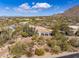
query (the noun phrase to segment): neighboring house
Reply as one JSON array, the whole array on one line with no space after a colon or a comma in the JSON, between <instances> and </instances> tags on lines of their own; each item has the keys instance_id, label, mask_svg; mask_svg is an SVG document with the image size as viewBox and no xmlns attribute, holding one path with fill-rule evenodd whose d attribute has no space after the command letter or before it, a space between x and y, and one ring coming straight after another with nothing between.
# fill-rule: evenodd
<instances>
[{"instance_id":1,"label":"neighboring house","mask_svg":"<svg viewBox=\"0 0 79 59\"><path fill-rule=\"evenodd\" d=\"M79 27L79 26L71 25L68 27L71 28L74 34L78 31Z\"/></svg>"}]
</instances>

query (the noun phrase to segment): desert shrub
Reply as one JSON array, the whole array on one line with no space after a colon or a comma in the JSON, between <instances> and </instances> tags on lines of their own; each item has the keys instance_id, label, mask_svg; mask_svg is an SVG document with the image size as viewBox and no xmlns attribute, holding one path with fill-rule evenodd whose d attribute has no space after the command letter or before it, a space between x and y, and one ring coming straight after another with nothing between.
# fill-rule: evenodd
<instances>
[{"instance_id":1,"label":"desert shrub","mask_svg":"<svg viewBox=\"0 0 79 59\"><path fill-rule=\"evenodd\" d=\"M53 54L59 54L57 53L61 52L61 47L60 46L56 46L56 45L52 47L51 52Z\"/></svg>"},{"instance_id":2,"label":"desert shrub","mask_svg":"<svg viewBox=\"0 0 79 59\"><path fill-rule=\"evenodd\" d=\"M71 44L66 40L62 41L63 40L58 40L57 43L58 47L59 45L62 51L73 51L73 48Z\"/></svg>"},{"instance_id":3,"label":"desert shrub","mask_svg":"<svg viewBox=\"0 0 79 59\"><path fill-rule=\"evenodd\" d=\"M36 49L35 52L36 55L41 56L45 54L43 53L45 53L43 49Z\"/></svg>"},{"instance_id":4,"label":"desert shrub","mask_svg":"<svg viewBox=\"0 0 79 59\"><path fill-rule=\"evenodd\" d=\"M57 40L52 39L48 39L50 40L47 40L47 45L50 47L55 46L57 44Z\"/></svg>"},{"instance_id":5,"label":"desert shrub","mask_svg":"<svg viewBox=\"0 0 79 59\"><path fill-rule=\"evenodd\" d=\"M69 39L69 44L70 44L75 47L79 47L79 40L77 39L71 39L70 41Z\"/></svg>"},{"instance_id":6,"label":"desert shrub","mask_svg":"<svg viewBox=\"0 0 79 59\"><path fill-rule=\"evenodd\" d=\"M33 41L38 40L38 36L37 35L33 35L32 38Z\"/></svg>"},{"instance_id":7,"label":"desert shrub","mask_svg":"<svg viewBox=\"0 0 79 59\"><path fill-rule=\"evenodd\" d=\"M37 41L37 42L39 45L43 45L47 42L46 41L43 37L39 37Z\"/></svg>"},{"instance_id":8,"label":"desert shrub","mask_svg":"<svg viewBox=\"0 0 79 59\"><path fill-rule=\"evenodd\" d=\"M9 46L9 50L10 54L12 54L14 56L19 56L24 55L27 47L27 45L21 42L17 42L16 44L11 46L10 48Z\"/></svg>"},{"instance_id":9,"label":"desert shrub","mask_svg":"<svg viewBox=\"0 0 79 59\"><path fill-rule=\"evenodd\" d=\"M57 40L57 44L56 45L60 46L61 50L63 51L67 51L69 43L68 45L68 38L63 35L59 32L58 31L55 35L55 38L53 39Z\"/></svg>"},{"instance_id":10,"label":"desert shrub","mask_svg":"<svg viewBox=\"0 0 79 59\"><path fill-rule=\"evenodd\" d=\"M60 46L62 51L67 51L69 49L69 45L67 41L65 41L61 43Z\"/></svg>"},{"instance_id":11,"label":"desert shrub","mask_svg":"<svg viewBox=\"0 0 79 59\"><path fill-rule=\"evenodd\" d=\"M64 35L59 32L58 31L55 35L54 39L62 41L66 41L67 39L68 38L64 36L66 35Z\"/></svg>"},{"instance_id":12,"label":"desert shrub","mask_svg":"<svg viewBox=\"0 0 79 59\"><path fill-rule=\"evenodd\" d=\"M0 34L0 46L5 45L3 44L10 40L12 39L11 32L9 29L7 29L3 30Z\"/></svg>"},{"instance_id":13,"label":"desert shrub","mask_svg":"<svg viewBox=\"0 0 79 59\"><path fill-rule=\"evenodd\" d=\"M28 35L29 34L25 32L21 32L22 37L27 37Z\"/></svg>"},{"instance_id":14,"label":"desert shrub","mask_svg":"<svg viewBox=\"0 0 79 59\"><path fill-rule=\"evenodd\" d=\"M28 57L32 57L33 56L32 51L26 51L26 56Z\"/></svg>"},{"instance_id":15,"label":"desert shrub","mask_svg":"<svg viewBox=\"0 0 79 59\"><path fill-rule=\"evenodd\" d=\"M46 41L43 37L33 36L32 38L33 42L38 44L39 45L43 45L47 42Z\"/></svg>"}]
</instances>

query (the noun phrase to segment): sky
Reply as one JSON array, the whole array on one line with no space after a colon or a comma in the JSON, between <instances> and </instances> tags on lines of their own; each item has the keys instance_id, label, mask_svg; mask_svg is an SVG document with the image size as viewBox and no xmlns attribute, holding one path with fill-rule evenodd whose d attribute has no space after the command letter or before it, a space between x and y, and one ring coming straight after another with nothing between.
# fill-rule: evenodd
<instances>
[{"instance_id":1,"label":"sky","mask_svg":"<svg viewBox=\"0 0 79 59\"><path fill-rule=\"evenodd\" d=\"M79 5L79 0L0 0L0 16L47 16L59 13L62 13L66 10L73 7L74 6Z\"/></svg>"}]
</instances>

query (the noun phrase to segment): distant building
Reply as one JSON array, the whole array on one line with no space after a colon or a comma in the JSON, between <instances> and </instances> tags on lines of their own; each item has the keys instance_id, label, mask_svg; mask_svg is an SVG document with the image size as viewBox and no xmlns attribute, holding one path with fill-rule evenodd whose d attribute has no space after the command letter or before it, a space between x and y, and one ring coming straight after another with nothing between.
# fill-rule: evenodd
<instances>
[{"instance_id":1,"label":"distant building","mask_svg":"<svg viewBox=\"0 0 79 59\"><path fill-rule=\"evenodd\" d=\"M31 25L29 26L35 28L35 31L37 31L37 34L40 36L51 36L52 32L52 31L53 30L49 29L39 26L35 26Z\"/></svg>"},{"instance_id":2,"label":"distant building","mask_svg":"<svg viewBox=\"0 0 79 59\"><path fill-rule=\"evenodd\" d=\"M42 20L44 19L37 18L34 20Z\"/></svg>"},{"instance_id":3,"label":"distant building","mask_svg":"<svg viewBox=\"0 0 79 59\"><path fill-rule=\"evenodd\" d=\"M39 26L36 26L36 29L39 36L51 36L52 32L52 30Z\"/></svg>"},{"instance_id":4,"label":"distant building","mask_svg":"<svg viewBox=\"0 0 79 59\"><path fill-rule=\"evenodd\" d=\"M69 29L70 27L75 34L78 30L79 28L79 26L71 25L70 24Z\"/></svg>"},{"instance_id":5,"label":"distant building","mask_svg":"<svg viewBox=\"0 0 79 59\"><path fill-rule=\"evenodd\" d=\"M24 25L28 23L29 22L21 22L18 24L23 25Z\"/></svg>"}]
</instances>

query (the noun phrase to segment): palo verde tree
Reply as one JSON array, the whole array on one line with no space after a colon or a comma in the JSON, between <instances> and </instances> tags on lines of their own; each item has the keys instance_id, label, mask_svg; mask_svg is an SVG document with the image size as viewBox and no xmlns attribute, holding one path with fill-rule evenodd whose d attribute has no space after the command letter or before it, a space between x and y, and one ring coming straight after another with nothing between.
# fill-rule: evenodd
<instances>
[{"instance_id":1,"label":"palo verde tree","mask_svg":"<svg viewBox=\"0 0 79 59\"><path fill-rule=\"evenodd\" d=\"M24 27L23 25L22 33L21 34L23 37L32 36L36 34L35 28L31 27L30 28L28 24L27 23Z\"/></svg>"},{"instance_id":2,"label":"palo verde tree","mask_svg":"<svg viewBox=\"0 0 79 59\"><path fill-rule=\"evenodd\" d=\"M67 23L66 17L60 17L56 19L56 23L55 21L53 28L52 26L54 34L54 35L58 33L59 32L64 33L62 34L67 34L65 33L69 32L68 21Z\"/></svg>"},{"instance_id":3,"label":"palo verde tree","mask_svg":"<svg viewBox=\"0 0 79 59\"><path fill-rule=\"evenodd\" d=\"M68 33L69 29L68 24L66 20L66 18L63 18L61 17L57 19L54 25L53 30L54 33L53 40L56 40L57 44L56 45L60 47L62 51L67 51L69 48L70 44L68 43L68 39L65 35L67 31ZM52 44L53 44L53 43L52 42Z\"/></svg>"}]
</instances>

